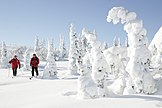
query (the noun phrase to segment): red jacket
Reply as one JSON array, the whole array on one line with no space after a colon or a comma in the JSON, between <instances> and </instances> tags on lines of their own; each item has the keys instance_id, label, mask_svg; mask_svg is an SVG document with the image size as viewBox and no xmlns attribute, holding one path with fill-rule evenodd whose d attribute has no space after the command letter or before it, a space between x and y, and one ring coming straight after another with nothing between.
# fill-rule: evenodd
<instances>
[{"instance_id":1,"label":"red jacket","mask_svg":"<svg viewBox=\"0 0 162 108\"><path fill-rule=\"evenodd\" d=\"M37 57L32 57L30 61L30 65L33 67L38 67L39 62L39 58Z\"/></svg>"},{"instance_id":2,"label":"red jacket","mask_svg":"<svg viewBox=\"0 0 162 108\"><path fill-rule=\"evenodd\" d=\"M20 69L20 61L16 58L14 58L8 62L11 64L12 64L12 68L18 68L18 65Z\"/></svg>"}]
</instances>

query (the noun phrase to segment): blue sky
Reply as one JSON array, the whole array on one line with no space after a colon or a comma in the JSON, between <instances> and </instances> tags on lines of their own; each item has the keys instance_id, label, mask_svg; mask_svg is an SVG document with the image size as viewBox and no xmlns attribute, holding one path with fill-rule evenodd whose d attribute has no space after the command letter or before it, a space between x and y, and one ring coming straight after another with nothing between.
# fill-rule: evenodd
<instances>
[{"instance_id":1,"label":"blue sky","mask_svg":"<svg viewBox=\"0 0 162 108\"><path fill-rule=\"evenodd\" d=\"M162 5L162 0L0 0L0 41L4 41L8 44L12 44L25 45L33 46L35 36L39 36L40 39L54 38L55 46L58 46L59 36L61 33L65 37L67 45L69 42L69 29L70 23L73 23L75 26L77 34L81 32L82 28L84 27L91 31L96 30L97 32L98 38L101 42L106 41L111 44L114 36L120 37L123 43L127 35L123 29L123 25L119 24L115 25L106 21L107 14L110 9L115 6L122 6L130 11L136 12L138 19L142 19L144 22L144 26L148 32L147 36L151 40L162 24L162 8L161 3Z\"/></svg>"}]
</instances>

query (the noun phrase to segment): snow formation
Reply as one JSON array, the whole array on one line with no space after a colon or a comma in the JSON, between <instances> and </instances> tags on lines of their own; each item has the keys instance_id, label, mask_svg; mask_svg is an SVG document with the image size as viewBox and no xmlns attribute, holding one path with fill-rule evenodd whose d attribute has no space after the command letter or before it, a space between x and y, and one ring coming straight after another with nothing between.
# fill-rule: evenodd
<instances>
[{"instance_id":1,"label":"snow formation","mask_svg":"<svg viewBox=\"0 0 162 108\"><path fill-rule=\"evenodd\" d=\"M94 82L91 76L92 70L92 66L90 62L90 57L88 52L87 52L84 57L83 60L83 62L80 68L79 72L80 76L78 78L78 95L77 93L78 98L83 99L92 98L96 98L98 96L97 93L97 86Z\"/></svg>"},{"instance_id":2,"label":"snow formation","mask_svg":"<svg viewBox=\"0 0 162 108\"><path fill-rule=\"evenodd\" d=\"M23 65L24 63L23 67L23 70L30 70L30 65L31 53L31 49L27 49L25 52L24 56L24 60Z\"/></svg>"},{"instance_id":3,"label":"snow formation","mask_svg":"<svg viewBox=\"0 0 162 108\"><path fill-rule=\"evenodd\" d=\"M104 41L101 47L101 50L104 51L104 50L108 49L109 46L107 42Z\"/></svg>"},{"instance_id":4,"label":"snow formation","mask_svg":"<svg viewBox=\"0 0 162 108\"><path fill-rule=\"evenodd\" d=\"M1 55L1 66L0 67L3 68L8 68L9 66L9 61L7 57L7 50L5 42L2 42Z\"/></svg>"},{"instance_id":5,"label":"snow formation","mask_svg":"<svg viewBox=\"0 0 162 108\"><path fill-rule=\"evenodd\" d=\"M47 56L47 52L48 52L46 47L45 46L45 40L44 39L41 41L39 40L37 36L36 35L35 40L34 53L38 54L37 55L40 59L41 60L45 61Z\"/></svg>"},{"instance_id":6,"label":"snow formation","mask_svg":"<svg viewBox=\"0 0 162 108\"><path fill-rule=\"evenodd\" d=\"M12 49L12 53L16 55L17 55L18 59L21 61L23 61L24 57L24 54L27 49L27 47L25 46L18 46L14 49ZM12 54L12 56L13 56L13 55Z\"/></svg>"},{"instance_id":7,"label":"snow formation","mask_svg":"<svg viewBox=\"0 0 162 108\"><path fill-rule=\"evenodd\" d=\"M149 48L152 54L154 55L158 53L161 53L162 51L162 27L160 27L160 28L156 34L155 35L148 48Z\"/></svg>"},{"instance_id":8,"label":"snow formation","mask_svg":"<svg viewBox=\"0 0 162 108\"><path fill-rule=\"evenodd\" d=\"M129 48L128 49L128 56L130 59L126 67L126 70L129 74L130 79L129 77L131 83L127 84L128 85L124 88L127 89L131 87L132 87L135 92L137 93L141 93L150 94L155 92L156 91L155 82L149 71L149 66L151 54L147 47L148 47L148 40L146 35L147 31L146 30L143 26L143 21L136 18L136 13L134 12L130 12L122 7L113 7L109 12L107 17L107 21L110 22L112 21L115 25L116 24L120 22L123 24L124 24L124 29L127 33L128 39Z\"/></svg>"},{"instance_id":9,"label":"snow formation","mask_svg":"<svg viewBox=\"0 0 162 108\"><path fill-rule=\"evenodd\" d=\"M43 78L48 79L56 79L57 77L57 70L54 56L53 43L53 41L48 40L48 50L47 59L47 63L44 70L43 74Z\"/></svg>"},{"instance_id":10,"label":"snow formation","mask_svg":"<svg viewBox=\"0 0 162 108\"><path fill-rule=\"evenodd\" d=\"M161 70L162 66L162 58L161 60L162 56L161 53L162 55L162 27L160 27L160 28L156 34L155 35L149 46L150 47L148 47L151 52L152 56L151 60L151 64L150 64L152 68L156 69L154 70L154 74L158 73L156 74L161 73L162 75L162 68Z\"/></svg>"},{"instance_id":11,"label":"snow formation","mask_svg":"<svg viewBox=\"0 0 162 108\"><path fill-rule=\"evenodd\" d=\"M59 52L59 60L64 60L65 58L66 56L67 58L67 51L65 45L65 40L63 36L61 35L60 34L60 39Z\"/></svg>"},{"instance_id":12,"label":"snow formation","mask_svg":"<svg viewBox=\"0 0 162 108\"><path fill-rule=\"evenodd\" d=\"M78 74L77 71L76 61L77 55L77 45L76 34L75 29L73 24L71 24L70 29L70 34L69 32L70 38L70 44L69 55L68 59L69 59L68 74L71 75L77 75Z\"/></svg>"},{"instance_id":13,"label":"snow formation","mask_svg":"<svg viewBox=\"0 0 162 108\"><path fill-rule=\"evenodd\" d=\"M107 96L106 88L105 83L109 70L106 60L102 51L100 47L101 47L101 44L98 40L97 42L96 32L92 32L94 33L88 33L86 36L87 42L90 43L91 47L92 47L91 50L91 54L92 60L91 58L92 70L92 78L96 84L98 88L97 91L99 97L103 97Z\"/></svg>"}]
</instances>

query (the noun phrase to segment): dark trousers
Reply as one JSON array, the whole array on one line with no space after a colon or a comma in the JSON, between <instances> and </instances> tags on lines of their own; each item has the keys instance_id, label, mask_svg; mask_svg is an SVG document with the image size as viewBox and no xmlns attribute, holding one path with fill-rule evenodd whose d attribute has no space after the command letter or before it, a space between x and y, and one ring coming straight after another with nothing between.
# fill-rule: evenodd
<instances>
[{"instance_id":1,"label":"dark trousers","mask_svg":"<svg viewBox=\"0 0 162 108\"><path fill-rule=\"evenodd\" d=\"M40 75L39 74L38 71L38 67L32 67L32 76L34 76L34 69L36 72L36 76Z\"/></svg>"},{"instance_id":2,"label":"dark trousers","mask_svg":"<svg viewBox=\"0 0 162 108\"><path fill-rule=\"evenodd\" d=\"M13 76L16 76L17 74L17 68L12 68L13 72Z\"/></svg>"}]
</instances>

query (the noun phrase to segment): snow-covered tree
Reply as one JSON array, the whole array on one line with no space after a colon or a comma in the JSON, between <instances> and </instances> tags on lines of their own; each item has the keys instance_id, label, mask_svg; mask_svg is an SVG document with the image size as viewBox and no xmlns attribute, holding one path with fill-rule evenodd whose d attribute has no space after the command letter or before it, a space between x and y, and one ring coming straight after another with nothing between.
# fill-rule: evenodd
<instances>
[{"instance_id":1,"label":"snow-covered tree","mask_svg":"<svg viewBox=\"0 0 162 108\"><path fill-rule=\"evenodd\" d=\"M121 46L120 38L118 37L117 39L116 35L113 40L113 46L119 46L117 47Z\"/></svg>"},{"instance_id":2,"label":"snow-covered tree","mask_svg":"<svg viewBox=\"0 0 162 108\"><path fill-rule=\"evenodd\" d=\"M155 35L149 46L150 47L148 47L151 52L152 56L150 66L153 70L153 75L157 74L161 74L162 76L162 46L161 48L162 42L162 37L161 39L162 35L162 27L160 27L160 28L156 34Z\"/></svg>"},{"instance_id":3,"label":"snow-covered tree","mask_svg":"<svg viewBox=\"0 0 162 108\"><path fill-rule=\"evenodd\" d=\"M46 47L45 46L45 40L43 38L43 40L39 42L39 51L36 53L38 53L38 57L41 58L39 59L45 61L47 56L47 52L48 52Z\"/></svg>"},{"instance_id":4,"label":"snow-covered tree","mask_svg":"<svg viewBox=\"0 0 162 108\"><path fill-rule=\"evenodd\" d=\"M48 39L48 51L46 59L47 61L51 56L51 54L54 55L54 48L53 39Z\"/></svg>"},{"instance_id":5,"label":"snow-covered tree","mask_svg":"<svg viewBox=\"0 0 162 108\"><path fill-rule=\"evenodd\" d=\"M21 60L22 61L24 57L23 58L24 53L26 50L27 49L26 46L21 46L17 47L17 48L13 50L14 54L16 54L20 61Z\"/></svg>"},{"instance_id":6,"label":"snow-covered tree","mask_svg":"<svg viewBox=\"0 0 162 108\"><path fill-rule=\"evenodd\" d=\"M90 33L86 35L87 40L90 44L92 46L91 50L91 54L92 60L91 58L92 70L92 78L96 84L98 88L97 90L97 94L99 97L103 97L107 96L106 88L105 83L107 76L107 74L109 71L107 63L102 51L101 50L101 44L98 40L97 42L96 36L96 32L94 35L94 33Z\"/></svg>"},{"instance_id":7,"label":"snow-covered tree","mask_svg":"<svg viewBox=\"0 0 162 108\"><path fill-rule=\"evenodd\" d=\"M113 46L118 46L118 42L119 44L118 39L116 36L115 36L113 40Z\"/></svg>"},{"instance_id":8,"label":"snow-covered tree","mask_svg":"<svg viewBox=\"0 0 162 108\"><path fill-rule=\"evenodd\" d=\"M77 42L77 53L76 62L78 74L80 69L81 68L82 68L83 63L82 65L83 61L82 48L81 38L80 37L80 33L79 35L76 42Z\"/></svg>"},{"instance_id":9,"label":"snow-covered tree","mask_svg":"<svg viewBox=\"0 0 162 108\"><path fill-rule=\"evenodd\" d=\"M128 40L126 37L125 42L125 47L129 47Z\"/></svg>"},{"instance_id":10,"label":"snow-covered tree","mask_svg":"<svg viewBox=\"0 0 162 108\"><path fill-rule=\"evenodd\" d=\"M128 37L128 42L129 46L128 51L128 55L130 59L127 65L126 70L129 74L129 78L131 82L131 86L130 84L126 84L128 85L134 88L132 89L137 93L143 93L147 94L154 93L156 90L155 86L155 82L153 78L150 73L149 69L150 57L150 52L147 47L148 43L147 37L146 34L147 33L145 28L143 26L143 21L141 20L137 20L136 17L136 13L132 12L130 12L122 7L113 7L109 12L107 17L107 21L110 22L112 21L115 24L119 23L121 21L122 24L124 24L125 22L124 29L127 33ZM126 89L129 87L127 86L124 88Z\"/></svg>"},{"instance_id":11,"label":"snow-covered tree","mask_svg":"<svg viewBox=\"0 0 162 108\"><path fill-rule=\"evenodd\" d=\"M79 72L80 76L78 78L78 95L77 93L78 98L85 99L90 98L94 98L98 97L97 88L97 86L94 82L91 75L92 71L92 66L90 62L90 57L88 51L83 58L83 62L80 68Z\"/></svg>"},{"instance_id":12,"label":"snow-covered tree","mask_svg":"<svg viewBox=\"0 0 162 108\"><path fill-rule=\"evenodd\" d=\"M119 37L118 38L118 44L119 48L121 45L121 41Z\"/></svg>"},{"instance_id":13,"label":"snow-covered tree","mask_svg":"<svg viewBox=\"0 0 162 108\"><path fill-rule=\"evenodd\" d=\"M104 41L101 47L102 51L106 50L107 48L108 50L108 43L105 41Z\"/></svg>"},{"instance_id":14,"label":"snow-covered tree","mask_svg":"<svg viewBox=\"0 0 162 108\"><path fill-rule=\"evenodd\" d=\"M83 27L81 34L81 39L82 47L82 51L83 55L87 53L85 52L89 52L87 50L88 46L88 42L87 41L86 36L88 32L88 30L87 30L84 28Z\"/></svg>"},{"instance_id":15,"label":"snow-covered tree","mask_svg":"<svg viewBox=\"0 0 162 108\"><path fill-rule=\"evenodd\" d=\"M8 68L9 64L9 61L7 57L7 50L5 42L3 40L2 44L1 53L1 68Z\"/></svg>"},{"instance_id":16,"label":"snow-covered tree","mask_svg":"<svg viewBox=\"0 0 162 108\"><path fill-rule=\"evenodd\" d=\"M54 49L54 56L56 62L57 60L58 62L60 53L59 49L55 48Z\"/></svg>"},{"instance_id":17,"label":"snow-covered tree","mask_svg":"<svg viewBox=\"0 0 162 108\"><path fill-rule=\"evenodd\" d=\"M65 57L67 57L67 51L65 45L65 40L63 36L61 35L60 34L60 39L59 52L59 60L64 60Z\"/></svg>"},{"instance_id":18,"label":"snow-covered tree","mask_svg":"<svg viewBox=\"0 0 162 108\"><path fill-rule=\"evenodd\" d=\"M160 28L156 34L155 35L149 46L150 47L148 47L151 52L152 56L159 54L157 53L162 54L162 46L161 48L162 44L162 37L161 39L162 33L162 27L160 27Z\"/></svg>"},{"instance_id":19,"label":"snow-covered tree","mask_svg":"<svg viewBox=\"0 0 162 108\"><path fill-rule=\"evenodd\" d=\"M48 50L47 59L47 63L44 70L43 77L43 78L48 79L56 79L57 77L57 70L54 56L53 45L53 41L48 40Z\"/></svg>"},{"instance_id":20,"label":"snow-covered tree","mask_svg":"<svg viewBox=\"0 0 162 108\"><path fill-rule=\"evenodd\" d=\"M114 46L110 47L106 50L102 51L104 52L104 55L109 66L110 70L110 74L114 75L115 79L119 77L121 74L125 74L125 67L127 63L127 58L128 60L127 55L127 49L125 47L119 46Z\"/></svg>"},{"instance_id":21,"label":"snow-covered tree","mask_svg":"<svg viewBox=\"0 0 162 108\"><path fill-rule=\"evenodd\" d=\"M39 52L39 40L37 35L35 38L34 50L35 54L38 50Z\"/></svg>"},{"instance_id":22,"label":"snow-covered tree","mask_svg":"<svg viewBox=\"0 0 162 108\"><path fill-rule=\"evenodd\" d=\"M80 34L79 35L77 39L77 56L76 61L78 72L82 66L83 60L83 58L86 52L86 48L85 43L86 40L84 36Z\"/></svg>"},{"instance_id":23,"label":"snow-covered tree","mask_svg":"<svg viewBox=\"0 0 162 108\"><path fill-rule=\"evenodd\" d=\"M40 59L41 60L45 61L47 56L47 50L45 46L45 40L40 41L37 36L35 39L34 53L35 52Z\"/></svg>"},{"instance_id":24,"label":"snow-covered tree","mask_svg":"<svg viewBox=\"0 0 162 108\"><path fill-rule=\"evenodd\" d=\"M76 59L78 55L77 54L77 44L76 40L77 42L76 38L76 34L75 29L73 24L71 24L70 29L70 34L69 32L70 38L70 45L69 54L69 58L67 59L69 59L68 74L75 75L79 74L77 72Z\"/></svg>"},{"instance_id":25,"label":"snow-covered tree","mask_svg":"<svg viewBox=\"0 0 162 108\"><path fill-rule=\"evenodd\" d=\"M23 70L30 70L30 65L31 53L31 49L28 48L25 52L24 56L24 60L23 67L24 65Z\"/></svg>"}]
</instances>

